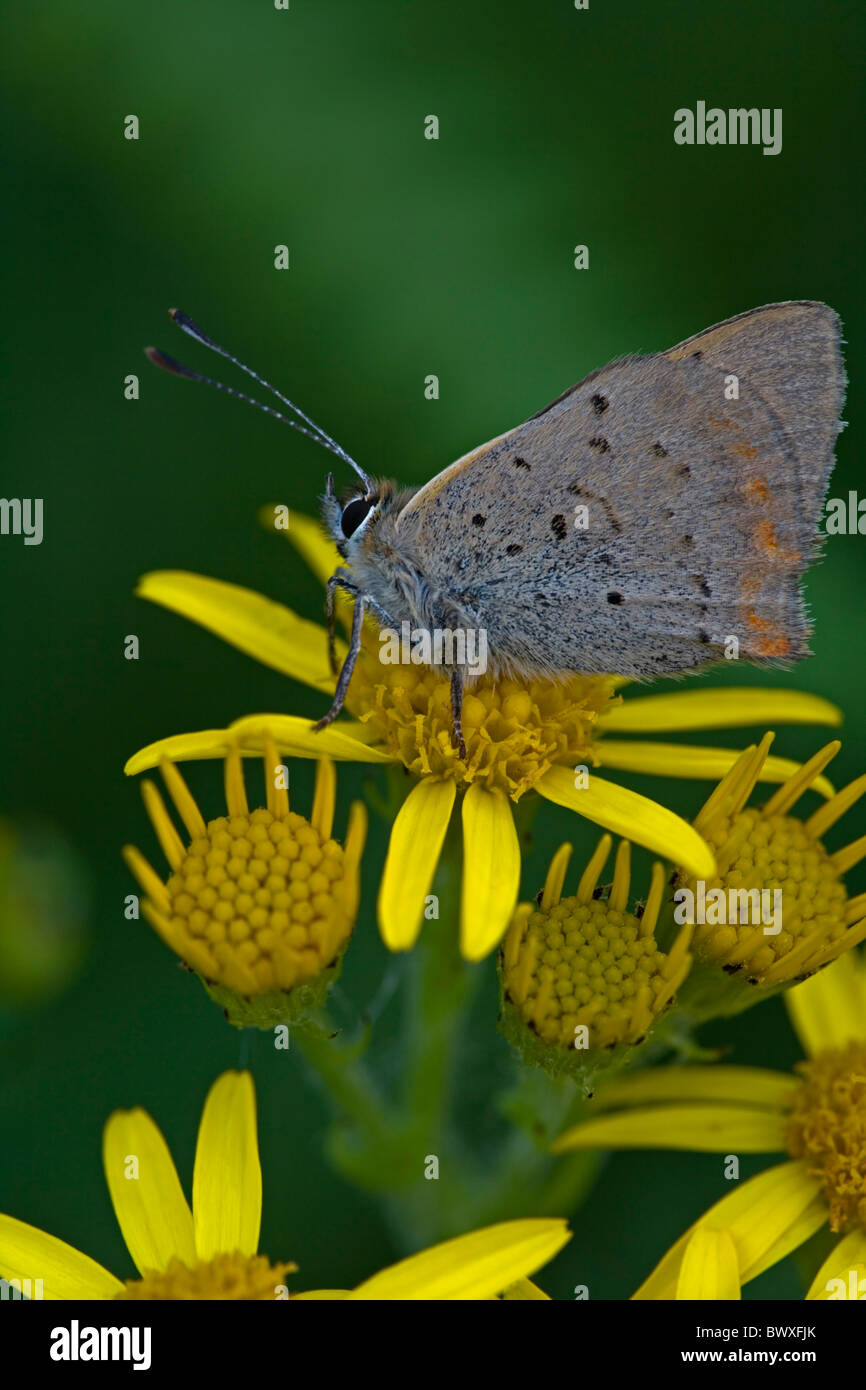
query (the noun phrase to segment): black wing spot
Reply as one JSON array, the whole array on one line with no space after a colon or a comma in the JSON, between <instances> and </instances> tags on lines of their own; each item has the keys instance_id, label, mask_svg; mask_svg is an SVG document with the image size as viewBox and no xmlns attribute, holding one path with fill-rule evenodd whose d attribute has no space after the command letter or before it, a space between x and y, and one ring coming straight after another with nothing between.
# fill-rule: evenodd
<instances>
[{"instance_id":1,"label":"black wing spot","mask_svg":"<svg viewBox=\"0 0 866 1390\"><path fill-rule=\"evenodd\" d=\"M521 457L517 457L514 461L516 467L527 470L531 470L531 465L526 460Z\"/></svg>"},{"instance_id":2,"label":"black wing spot","mask_svg":"<svg viewBox=\"0 0 866 1390\"><path fill-rule=\"evenodd\" d=\"M606 411L609 405L608 399L598 392L591 397L591 403L596 414L601 415Z\"/></svg>"},{"instance_id":3,"label":"black wing spot","mask_svg":"<svg viewBox=\"0 0 866 1390\"><path fill-rule=\"evenodd\" d=\"M690 355L692 359L698 361L702 360L703 354L701 350L696 350Z\"/></svg>"},{"instance_id":4,"label":"black wing spot","mask_svg":"<svg viewBox=\"0 0 866 1390\"><path fill-rule=\"evenodd\" d=\"M607 597L607 603L614 605L619 605L623 603L624 597L621 592L613 590L608 592Z\"/></svg>"},{"instance_id":5,"label":"black wing spot","mask_svg":"<svg viewBox=\"0 0 866 1390\"><path fill-rule=\"evenodd\" d=\"M555 514L551 520L551 529L558 540L562 540L566 537L568 530L566 519L562 514Z\"/></svg>"},{"instance_id":6,"label":"black wing spot","mask_svg":"<svg viewBox=\"0 0 866 1390\"><path fill-rule=\"evenodd\" d=\"M596 563L601 564L609 565L613 563L611 555L605 552L603 552L596 557Z\"/></svg>"},{"instance_id":7,"label":"black wing spot","mask_svg":"<svg viewBox=\"0 0 866 1390\"><path fill-rule=\"evenodd\" d=\"M709 634L703 629L699 630L698 639L702 644L708 644L711 640Z\"/></svg>"},{"instance_id":8,"label":"black wing spot","mask_svg":"<svg viewBox=\"0 0 866 1390\"><path fill-rule=\"evenodd\" d=\"M483 514L477 513L472 516L472 524L477 527L484 527L487 518Z\"/></svg>"},{"instance_id":9,"label":"black wing spot","mask_svg":"<svg viewBox=\"0 0 866 1390\"><path fill-rule=\"evenodd\" d=\"M599 435L590 439L589 442L589 446L597 449L602 453L607 453L610 449L609 441Z\"/></svg>"},{"instance_id":10,"label":"black wing spot","mask_svg":"<svg viewBox=\"0 0 866 1390\"><path fill-rule=\"evenodd\" d=\"M567 485L567 491L573 495L582 498L588 503L596 504L602 509L613 532L617 534L621 533L622 527L615 510L607 498L598 495L592 492L581 482L577 480Z\"/></svg>"},{"instance_id":11,"label":"black wing spot","mask_svg":"<svg viewBox=\"0 0 866 1390\"><path fill-rule=\"evenodd\" d=\"M521 544L515 543L507 545L506 552L509 555L516 555L522 552L523 548Z\"/></svg>"},{"instance_id":12,"label":"black wing spot","mask_svg":"<svg viewBox=\"0 0 866 1390\"><path fill-rule=\"evenodd\" d=\"M691 476L691 467L687 464L677 465L676 473L680 476L687 478Z\"/></svg>"},{"instance_id":13,"label":"black wing spot","mask_svg":"<svg viewBox=\"0 0 866 1390\"><path fill-rule=\"evenodd\" d=\"M683 535L683 545L688 548L694 545L694 537L690 534L687 533Z\"/></svg>"},{"instance_id":14,"label":"black wing spot","mask_svg":"<svg viewBox=\"0 0 866 1390\"><path fill-rule=\"evenodd\" d=\"M706 597L710 597L712 593L711 587L708 582L705 576L701 575L696 576L701 593Z\"/></svg>"},{"instance_id":15,"label":"black wing spot","mask_svg":"<svg viewBox=\"0 0 866 1390\"><path fill-rule=\"evenodd\" d=\"M668 457L668 452L661 443L657 442L652 445L653 453L658 457Z\"/></svg>"}]
</instances>

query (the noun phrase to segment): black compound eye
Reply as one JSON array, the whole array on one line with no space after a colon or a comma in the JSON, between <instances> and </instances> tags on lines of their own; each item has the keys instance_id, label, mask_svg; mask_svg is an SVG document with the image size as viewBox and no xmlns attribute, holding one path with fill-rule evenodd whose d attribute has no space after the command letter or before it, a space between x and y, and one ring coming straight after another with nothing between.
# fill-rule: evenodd
<instances>
[{"instance_id":1,"label":"black compound eye","mask_svg":"<svg viewBox=\"0 0 866 1390\"><path fill-rule=\"evenodd\" d=\"M377 496L360 496L352 499L344 506L341 515L341 529L346 538L351 537L364 520L370 511L377 504Z\"/></svg>"}]
</instances>

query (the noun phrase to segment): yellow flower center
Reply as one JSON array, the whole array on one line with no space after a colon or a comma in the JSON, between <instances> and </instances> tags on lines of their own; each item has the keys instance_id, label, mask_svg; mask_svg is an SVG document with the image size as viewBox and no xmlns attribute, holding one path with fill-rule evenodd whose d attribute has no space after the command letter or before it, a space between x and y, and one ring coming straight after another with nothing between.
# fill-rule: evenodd
<instances>
[{"instance_id":1,"label":"yellow flower center","mask_svg":"<svg viewBox=\"0 0 866 1390\"><path fill-rule=\"evenodd\" d=\"M126 1281L124 1289L115 1296L116 1300L183 1301L231 1300L236 1301L274 1301L283 1291L287 1274L296 1270L297 1266L289 1262L281 1262L272 1266L264 1255L247 1256L236 1253L220 1254L208 1261L200 1261L190 1268L175 1256L162 1272L147 1272L142 1279Z\"/></svg>"},{"instance_id":2,"label":"yellow flower center","mask_svg":"<svg viewBox=\"0 0 866 1390\"><path fill-rule=\"evenodd\" d=\"M821 1052L814 1059L798 1064L797 1070L804 1079L795 1095L786 1135L786 1144L792 1156L806 1161L810 1172L821 1179L830 1208L830 1224L833 1231L844 1231L857 1226L866 1229L866 1041L852 1041L845 1047Z\"/></svg>"},{"instance_id":3,"label":"yellow flower center","mask_svg":"<svg viewBox=\"0 0 866 1390\"><path fill-rule=\"evenodd\" d=\"M467 760L461 760L452 735L450 681L428 666L379 661L380 646L375 628L365 627L362 648L346 701L351 713L374 728L382 744L416 776L451 777L462 785L478 781L491 788L499 788L515 800L532 787L554 763L592 765L594 727L599 715L608 709L615 697L614 685L608 676L574 676L560 682L544 680L521 681L484 675L464 690L462 721Z\"/></svg>"},{"instance_id":4,"label":"yellow flower center","mask_svg":"<svg viewBox=\"0 0 866 1390\"><path fill-rule=\"evenodd\" d=\"M723 869L718 878L705 884L705 894L720 888L724 894L724 904L705 902L706 921L696 923L694 942L699 954L733 972L746 965L750 978L758 980L779 962L791 956L791 977L809 972L808 962L845 934L846 886L822 844L799 819L780 814L764 816L759 808L749 807L730 818L716 818L702 830ZM697 897L699 887L694 879L684 883ZM758 897L763 889L770 895L762 900ZM781 919L781 931L774 930Z\"/></svg>"},{"instance_id":5,"label":"yellow flower center","mask_svg":"<svg viewBox=\"0 0 866 1390\"><path fill-rule=\"evenodd\" d=\"M268 809L256 809L249 815L220 816L207 824L207 836L193 839L183 860L166 884L171 899L171 922L180 942L188 938L204 947L217 970L205 972L214 982L238 989L238 964L242 969L245 996L250 994L250 979L255 980L256 993L285 990L314 977L333 962L354 928L345 890L344 850L335 840L323 840L315 827L295 812L278 818Z\"/></svg>"},{"instance_id":6,"label":"yellow flower center","mask_svg":"<svg viewBox=\"0 0 866 1390\"><path fill-rule=\"evenodd\" d=\"M506 995L518 1008L526 1024L546 1043L570 1049L584 1045L577 1031L582 1024L588 1026L587 1047L592 1050L640 1040L671 994L669 959L658 948L654 935L643 932L641 921L628 911L617 910L604 901L581 902L576 897L564 898L549 911L537 910L529 915L520 945L505 973Z\"/></svg>"}]
</instances>

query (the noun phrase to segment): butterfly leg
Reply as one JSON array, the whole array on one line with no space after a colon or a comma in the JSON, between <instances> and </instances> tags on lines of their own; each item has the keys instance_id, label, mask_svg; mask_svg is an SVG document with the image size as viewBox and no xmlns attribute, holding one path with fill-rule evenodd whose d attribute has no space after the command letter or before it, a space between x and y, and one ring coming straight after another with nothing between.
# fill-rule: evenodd
<instances>
[{"instance_id":1,"label":"butterfly leg","mask_svg":"<svg viewBox=\"0 0 866 1390\"><path fill-rule=\"evenodd\" d=\"M355 601L349 650L339 675L333 703L327 714L313 726L315 731L320 731L332 723L342 709L360 649L364 614L367 607L366 596L358 594Z\"/></svg>"},{"instance_id":2,"label":"butterfly leg","mask_svg":"<svg viewBox=\"0 0 866 1390\"><path fill-rule=\"evenodd\" d=\"M467 756L462 727L463 679L463 673L461 667L455 667L451 674L451 701L453 738L461 758L465 761Z\"/></svg>"},{"instance_id":3,"label":"butterfly leg","mask_svg":"<svg viewBox=\"0 0 866 1390\"><path fill-rule=\"evenodd\" d=\"M338 569L328 580L326 591L326 612L328 631L328 643L329 659L332 672L336 675L338 668L335 640L336 593L338 588L356 598L358 590L342 569Z\"/></svg>"}]
</instances>

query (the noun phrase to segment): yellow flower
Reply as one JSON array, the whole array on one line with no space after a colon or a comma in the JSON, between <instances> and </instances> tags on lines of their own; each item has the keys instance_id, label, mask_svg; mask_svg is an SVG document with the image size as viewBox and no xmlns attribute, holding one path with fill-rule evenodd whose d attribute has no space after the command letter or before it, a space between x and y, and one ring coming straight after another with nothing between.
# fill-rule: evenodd
<instances>
[{"instance_id":1,"label":"yellow flower","mask_svg":"<svg viewBox=\"0 0 866 1390\"><path fill-rule=\"evenodd\" d=\"M716 853L717 873L701 883L693 875L680 875L677 895L683 902L675 915L678 921L696 921L694 940L696 962L683 1003L707 1004L704 1013L732 1013L816 971L866 938L866 895L848 898L843 876L866 854L866 838L830 852L822 838L866 790L866 776L858 777L803 820L792 814L795 804L817 781L841 746L836 740L820 750L782 785L762 807L746 806L758 779L772 736L768 734L758 747L746 750L708 799L693 823Z\"/></svg>"},{"instance_id":2,"label":"yellow flower","mask_svg":"<svg viewBox=\"0 0 866 1390\"><path fill-rule=\"evenodd\" d=\"M675 1297L679 1301L737 1301L741 1299L741 1289L737 1253L733 1240L727 1231L699 1225L689 1238L682 1258Z\"/></svg>"},{"instance_id":3,"label":"yellow flower","mask_svg":"<svg viewBox=\"0 0 866 1390\"><path fill-rule=\"evenodd\" d=\"M597 897L597 882L610 853L611 837L604 835L585 869L574 897L561 897L572 846L564 843L553 857L538 905L520 904L507 934L501 955L502 1011L500 1026L530 1065L540 1065L553 1076L566 1072L585 1079L600 1066L622 1061L632 1047L644 1041L687 974L692 960L688 952L693 927L684 925L667 955L659 949L654 934L664 889L663 865L654 863L648 896L640 916L628 911L630 888L630 847L627 840L619 844L609 897Z\"/></svg>"},{"instance_id":4,"label":"yellow flower","mask_svg":"<svg viewBox=\"0 0 866 1390\"><path fill-rule=\"evenodd\" d=\"M616 1110L568 1130L555 1144L555 1152L594 1148L677 1148L725 1154L788 1152L788 1160L732 1188L668 1252L635 1295L638 1299L674 1298L687 1245L695 1232L726 1230L735 1244L741 1283L752 1279L783 1258L826 1224L841 1238L816 1275L807 1298L826 1298L828 1282L866 1263L866 962L853 950L819 974L788 991L785 997L792 1021L808 1056L793 1076L756 1068L732 1066L675 1066L649 1070L615 1082L601 1091L595 1105L604 1110Z\"/></svg>"},{"instance_id":5,"label":"yellow flower","mask_svg":"<svg viewBox=\"0 0 866 1390\"><path fill-rule=\"evenodd\" d=\"M353 805L344 847L331 838L336 789L333 765L327 757L319 761L311 820L290 811L285 768L279 763L273 742L266 738L264 764L267 805L249 812L239 750L229 749L225 763L227 815L206 822L175 765L163 758L159 768L190 841L185 846L154 783L142 783L145 805L172 872L165 883L135 847L124 848L126 861L147 895L141 909L162 938L202 980L206 988L238 1026L272 1027L275 1023L298 1020L321 1004L336 975L355 923L359 897L359 866L366 830L366 810L360 802Z\"/></svg>"},{"instance_id":6,"label":"yellow flower","mask_svg":"<svg viewBox=\"0 0 866 1390\"><path fill-rule=\"evenodd\" d=\"M215 1300L258 1301L298 1298L485 1300L505 1292L507 1298L544 1298L527 1277L553 1258L570 1238L565 1221L551 1218L509 1221L444 1243L381 1272L351 1292L340 1290L290 1294L285 1280L298 1266L284 1260L273 1264L257 1252L261 1218L262 1181L258 1150L254 1086L249 1073L226 1072L215 1082L206 1100L198 1132L190 1209L163 1135L143 1109L115 1112L106 1125L103 1141L104 1168L115 1213L140 1279L122 1282L100 1264L55 1237L10 1216L0 1215L0 1271L19 1288L40 1279L45 1299Z\"/></svg>"},{"instance_id":7,"label":"yellow flower","mask_svg":"<svg viewBox=\"0 0 866 1390\"><path fill-rule=\"evenodd\" d=\"M615 676L575 676L563 682L480 679L466 691L463 714L467 758L463 762L452 744L449 681L423 666L381 664L374 628L368 626L345 706L354 716L315 733L308 719L274 715L239 719L227 729L170 737L139 751L126 765L133 774L170 759L222 757L233 739L245 751L259 749L266 729L284 754L402 765L418 779L395 819L379 897L379 917L383 938L391 950L410 949L416 939L458 790L462 791L464 869L460 946L467 959L481 959L497 945L513 913L519 893L520 852L509 803L531 790L698 873L712 873L712 856L696 831L664 807L582 768L610 768L689 777L719 777L737 757L732 750L624 740L617 735L779 722L839 723L839 712L824 699L796 692L751 689L693 690L622 701L617 692L623 682ZM330 695L334 688L325 630L250 590L186 572L172 571L145 575L137 593L195 621L265 664ZM293 513L288 534L324 583L341 561L316 523ZM781 781L795 766L784 759L767 759L761 773L767 781Z\"/></svg>"}]
</instances>

